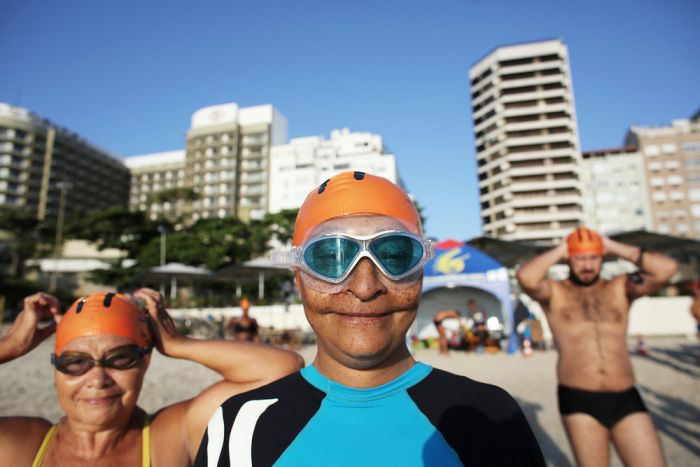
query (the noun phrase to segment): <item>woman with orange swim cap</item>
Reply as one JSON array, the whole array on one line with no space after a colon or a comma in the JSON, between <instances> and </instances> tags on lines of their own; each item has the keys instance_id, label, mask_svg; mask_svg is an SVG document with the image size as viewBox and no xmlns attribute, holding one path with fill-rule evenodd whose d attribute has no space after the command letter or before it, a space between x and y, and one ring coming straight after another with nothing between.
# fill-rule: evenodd
<instances>
[{"instance_id":1,"label":"woman with orange swim cap","mask_svg":"<svg viewBox=\"0 0 700 467\"><path fill-rule=\"evenodd\" d=\"M191 466L211 413L227 398L267 383L299 369L304 361L295 353L265 346L232 342L190 339L180 335L163 305L161 294L145 287L133 294L145 302L145 311L127 296L106 292L92 294L75 302L65 314L59 314L59 302L50 295L39 293L26 298L23 309L6 335L0 338L0 364L24 355L56 331L55 350L50 359L55 367L55 383L57 398L65 414L54 426L47 419L32 417L0 417L0 459L11 460L11 465L136 465ZM164 407L150 416L137 406L137 401L154 346L164 355L200 363L219 373L223 379L190 399ZM41 328L39 322L50 318L51 324Z\"/></svg>"}]
</instances>

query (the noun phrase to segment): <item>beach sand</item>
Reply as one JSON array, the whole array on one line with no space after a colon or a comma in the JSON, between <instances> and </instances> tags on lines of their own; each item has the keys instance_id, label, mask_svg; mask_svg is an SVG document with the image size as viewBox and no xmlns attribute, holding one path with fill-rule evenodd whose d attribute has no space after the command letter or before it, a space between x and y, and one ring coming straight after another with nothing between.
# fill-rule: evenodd
<instances>
[{"instance_id":1,"label":"beach sand","mask_svg":"<svg viewBox=\"0 0 700 467\"><path fill-rule=\"evenodd\" d=\"M700 366L698 362L700 347L694 339L675 338L648 340L652 353L645 357L633 355L632 359L639 387L656 424L668 463L672 466L700 465ZM538 351L529 359L519 355L491 354L478 355L452 351L449 356L442 356L432 349L416 351L416 359L439 368L503 387L518 400L536 435L549 465L560 466L573 466L573 459L558 414L556 398L555 351ZM50 354L53 349L53 339L49 339L26 356L0 366L0 416L17 415L45 417L53 422L63 414L57 402L53 385L53 369L50 363ZM156 352L149 368L140 399L140 404L145 410L152 412L168 404L191 397L219 379L215 373L202 366L185 361L164 357ZM312 362L316 347L306 347L300 351L308 364ZM613 453L613 465L621 465Z\"/></svg>"}]
</instances>

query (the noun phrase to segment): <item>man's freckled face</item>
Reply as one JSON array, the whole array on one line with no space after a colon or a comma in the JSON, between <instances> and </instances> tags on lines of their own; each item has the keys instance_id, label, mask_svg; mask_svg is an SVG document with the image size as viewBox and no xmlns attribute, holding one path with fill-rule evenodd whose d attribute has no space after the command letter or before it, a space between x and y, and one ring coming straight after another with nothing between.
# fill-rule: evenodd
<instances>
[{"instance_id":1,"label":"man's freckled face","mask_svg":"<svg viewBox=\"0 0 700 467\"><path fill-rule=\"evenodd\" d=\"M318 280L302 272L298 276L307 317L317 336L319 343L319 352L327 353L331 358L349 367L360 368L371 368L385 361L405 346L405 336L416 315L422 286L422 271L398 282L393 281L384 276L369 258L363 258L343 283L327 289L315 286ZM342 233L354 235L369 235L388 230L407 231L403 224L394 219L382 216L359 215L332 219L318 226L311 234L309 238L332 233Z\"/></svg>"}]
</instances>

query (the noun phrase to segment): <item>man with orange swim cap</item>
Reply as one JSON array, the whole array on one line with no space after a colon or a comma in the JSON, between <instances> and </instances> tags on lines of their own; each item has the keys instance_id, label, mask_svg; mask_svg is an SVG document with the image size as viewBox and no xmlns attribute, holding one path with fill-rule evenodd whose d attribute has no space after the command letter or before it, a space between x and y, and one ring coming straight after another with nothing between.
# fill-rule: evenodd
<instances>
[{"instance_id":1,"label":"man with orange swim cap","mask_svg":"<svg viewBox=\"0 0 700 467\"><path fill-rule=\"evenodd\" d=\"M670 280L677 268L676 261L664 255L614 241L584 227L580 227L568 235L560 245L532 259L519 269L517 278L524 291L539 303L546 314L559 354L557 370L559 407L562 420L578 465L609 465L609 443L611 439L624 465L664 465L663 454L652 421L637 389L626 341L630 304L634 299L654 292ZM600 279L604 255L612 255L635 263L639 270L636 274L618 276L609 280ZM548 268L565 259L569 266L569 279L559 281L547 278Z\"/></svg>"},{"instance_id":2,"label":"man with orange swim cap","mask_svg":"<svg viewBox=\"0 0 700 467\"><path fill-rule=\"evenodd\" d=\"M384 178L360 172L344 172L329 179L309 193L301 207L296 219L293 237L293 245L298 246L306 240L310 231L321 223L333 218L363 213L381 215L394 218L403 224L407 230L417 235L422 235L422 228L419 214L412 201L400 188L388 180Z\"/></svg>"},{"instance_id":3,"label":"man with orange swim cap","mask_svg":"<svg viewBox=\"0 0 700 467\"><path fill-rule=\"evenodd\" d=\"M294 248L283 263L296 272L306 316L317 337L317 354L313 364L284 379L227 400L211 419L195 465L234 465L373 466L544 465L542 454L524 416L514 399L501 389L432 368L414 360L407 347L405 337L416 316L422 285L422 266L432 255L431 243L423 238L419 214L409 197L397 186L382 178L359 172L344 172L329 179L308 195L298 214L293 239Z\"/></svg>"}]
</instances>

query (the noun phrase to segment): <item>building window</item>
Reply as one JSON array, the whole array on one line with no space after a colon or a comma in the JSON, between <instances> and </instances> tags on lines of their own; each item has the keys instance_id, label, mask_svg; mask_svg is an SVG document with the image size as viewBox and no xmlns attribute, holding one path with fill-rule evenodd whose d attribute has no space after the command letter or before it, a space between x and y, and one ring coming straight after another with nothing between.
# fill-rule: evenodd
<instances>
[{"instance_id":1,"label":"building window","mask_svg":"<svg viewBox=\"0 0 700 467\"><path fill-rule=\"evenodd\" d=\"M652 197L653 200L658 202L667 200L667 196L666 192L660 191L656 191L658 192L653 192Z\"/></svg>"},{"instance_id":2,"label":"building window","mask_svg":"<svg viewBox=\"0 0 700 467\"><path fill-rule=\"evenodd\" d=\"M683 180L684 179L680 176L677 175L667 176L667 182L672 185L678 185L682 184Z\"/></svg>"},{"instance_id":3,"label":"building window","mask_svg":"<svg viewBox=\"0 0 700 467\"><path fill-rule=\"evenodd\" d=\"M644 151L645 155L649 157L653 157L659 155L660 153L660 148L655 145L645 146Z\"/></svg>"},{"instance_id":4,"label":"building window","mask_svg":"<svg viewBox=\"0 0 700 467\"><path fill-rule=\"evenodd\" d=\"M675 201L679 201L685 199L685 194L681 191L672 191L670 194L670 199Z\"/></svg>"},{"instance_id":5,"label":"building window","mask_svg":"<svg viewBox=\"0 0 700 467\"><path fill-rule=\"evenodd\" d=\"M691 141L687 142L682 143L682 151L688 153L696 152L700 152L700 141Z\"/></svg>"},{"instance_id":6,"label":"building window","mask_svg":"<svg viewBox=\"0 0 700 467\"><path fill-rule=\"evenodd\" d=\"M696 168L700 167L700 157L696 157L692 158L687 158L685 161L685 167L688 168Z\"/></svg>"},{"instance_id":7,"label":"building window","mask_svg":"<svg viewBox=\"0 0 700 467\"><path fill-rule=\"evenodd\" d=\"M655 187L658 186L663 186L664 184L664 178L662 177L652 177L650 180L650 185Z\"/></svg>"},{"instance_id":8,"label":"building window","mask_svg":"<svg viewBox=\"0 0 700 467\"><path fill-rule=\"evenodd\" d=\"M677 147L675 144L671 143L666 143L668 144L663 144L661 148L662 152L666 154L672 154L676 152L677 151Z\"/></svg>"},{"instance_id":9,"label":"building window","mask_svg":"<svg viewBox=\"0 0 700 467\"><path fill-rule=\"evenodd\" d=\"M693 204L691 207L691 213L693 217L700 217L700 204Z\"/></svg>"}]
</instances>

